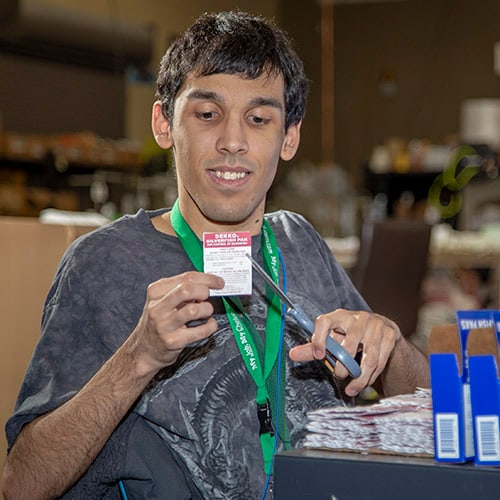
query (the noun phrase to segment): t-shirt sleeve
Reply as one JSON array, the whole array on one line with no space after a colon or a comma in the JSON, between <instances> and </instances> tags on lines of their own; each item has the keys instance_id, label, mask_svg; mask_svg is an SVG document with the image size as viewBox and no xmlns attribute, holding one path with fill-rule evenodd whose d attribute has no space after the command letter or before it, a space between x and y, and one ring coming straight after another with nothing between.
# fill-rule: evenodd
<instances>
[{"instance_id":1,"label":"t-shirt sleeve","mask_svg":"<svg viewBox=\"0 0 500 500\"><path fill-rule=\"evenodd\" d=\"M270 216L270 223L274 225L282 254L288 282L288 291L307 312L313 316L340 308L352 310L370 310L369 306L356 289L344 268L338 263L324 239L304 217L292 212L280 211Z\"/></svg>"},{"instance_id":2,"label":"t-shirt sleeve","mask_svg":"<svg viewBox=\"0 0 500 500\"><path fill-rule=\"evenodd\" d=\"M106 306L101 299L103 295L99 290L103 288L103 270L100 263L90 257L94 249L93 238L88 238L83 241L70 246L60 263L45 303L42 318L40 337L29 364L20 390L13 415L6 424L6 432L9 450L24 425L42 414L49 412L71 398L91 377L113 352L111 343L105 344L102 340L102 329L96 328L96 314L101 315Z\"/></svg>"}]
</instances>

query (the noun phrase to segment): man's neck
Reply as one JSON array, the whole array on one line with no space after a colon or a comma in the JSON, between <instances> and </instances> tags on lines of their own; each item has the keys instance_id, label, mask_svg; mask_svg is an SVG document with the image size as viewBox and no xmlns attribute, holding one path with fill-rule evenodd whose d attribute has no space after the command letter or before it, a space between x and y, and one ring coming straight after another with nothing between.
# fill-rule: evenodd
<instances>
[{"instance_id":1,"label":"man's neck","mask_svg":"<svg viewBox=\"0 0 500 500\"><path fill-rule=\"evenodd\" d=\"M260 233L262 226L262 218L255 221L250 230L247 223L244 227L239 224L227 224L223 225L217 224L207 224L206 228L198 234L197 230L192 228L200 240L203 232L225 232L246 231L250 231L251 235L254 236ZM177 236L172 226L170 218L170 211L152 218L151 221L156 230L162 233L173 236Z\"/></svg>"}]
</instances>

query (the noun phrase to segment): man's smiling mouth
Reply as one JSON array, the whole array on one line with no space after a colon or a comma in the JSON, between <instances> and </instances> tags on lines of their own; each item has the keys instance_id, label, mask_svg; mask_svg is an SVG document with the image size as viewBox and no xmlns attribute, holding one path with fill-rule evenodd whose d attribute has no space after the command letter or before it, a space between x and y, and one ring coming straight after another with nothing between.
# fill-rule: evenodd
<instances>
[{"instance_id":1,"label":"man's smiling mouth","mask_svg":"<svg viewBox=\"0 0 500 500\"><path fill-rule=\"evenodd\" d=\"M249 175L249 172L245 172L225 171L213 171L213 175L218 178L220 179L227 180L240 180L244 178L248 175Z\"/></svg>"}]
</instances>

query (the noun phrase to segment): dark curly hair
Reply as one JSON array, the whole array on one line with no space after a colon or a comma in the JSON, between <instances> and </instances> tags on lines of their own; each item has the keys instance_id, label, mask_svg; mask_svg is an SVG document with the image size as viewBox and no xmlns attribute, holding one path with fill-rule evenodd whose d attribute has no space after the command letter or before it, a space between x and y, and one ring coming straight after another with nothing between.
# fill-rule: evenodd
<instances>
[{"instance_id":1,"label":"dark curly hair","mask_svg":"<svg viewBox=\"0 0 500 500\"><path fill-rule=\"evenodd\" d=\"M188 74L196 76L205 76L222 73L239 75L249 79L255 79L264 74L270 76L281 74L284 78L286 115L285 120L285 128L297 123L303 118L305 111L308 83L301 60L295 51L286 33L270 21L260 16L236 11L217 13L207 13L198 18L192 26L178 36L166 52L161 61L157 81L157 97L161 100L163 112L172 123L176 95L183 84Z\"/></svg>"}]
</instances>

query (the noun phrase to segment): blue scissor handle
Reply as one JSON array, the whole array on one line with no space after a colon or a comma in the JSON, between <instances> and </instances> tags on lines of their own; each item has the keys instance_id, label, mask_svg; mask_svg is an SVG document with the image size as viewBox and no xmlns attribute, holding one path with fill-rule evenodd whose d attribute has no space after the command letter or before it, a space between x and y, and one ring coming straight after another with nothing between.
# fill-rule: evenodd
<instances>
[{"instance_id":1,"label":"blue scissor handle","mask_svg":"<svg viewBox=\"0 0 500 500\"><path fill-rule=\"evenodd\" d=\"M333 367L338 360L349 372L354 379L361 375L361 370L359 365L351 355L336 341L332 337L328 336L326 340L326 359ZM305 330L311 337L314 331L314 324L299 306L295 306L294 308L289 308L287 312L293 317L303 330Z\"/></svg>"}]
</instances>

